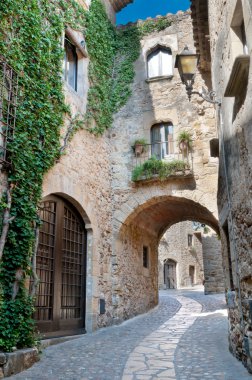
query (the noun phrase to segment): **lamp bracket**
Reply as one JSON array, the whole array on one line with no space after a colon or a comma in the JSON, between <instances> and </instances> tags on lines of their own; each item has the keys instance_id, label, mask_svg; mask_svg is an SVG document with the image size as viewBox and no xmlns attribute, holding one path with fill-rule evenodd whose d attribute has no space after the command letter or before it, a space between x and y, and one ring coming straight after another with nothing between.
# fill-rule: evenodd
<instances>
[{"instance_id":1,"label":"lamp bracket","mask_svg":"<svg viewBox=\"0 0 252 380\"><path fill-rule=\"evenodd\" d=\"M206 101L212 104L218 104L216 105L221 106L221 101L216 99L216 92L214 91L208 91L204 88L202 88L202 92L195 91L191 91L188 94L190 100L192 94L196 94L198 95Z\"/></svg>"}]
</instances>

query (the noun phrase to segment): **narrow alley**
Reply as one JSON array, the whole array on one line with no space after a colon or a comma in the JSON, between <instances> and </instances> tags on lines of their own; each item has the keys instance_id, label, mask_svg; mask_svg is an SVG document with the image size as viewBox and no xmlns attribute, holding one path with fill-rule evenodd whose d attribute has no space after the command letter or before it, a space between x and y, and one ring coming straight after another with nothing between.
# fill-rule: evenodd
<instances>
[{"instance_id":1,"label":"narrow alley","mask_svg":"<svg viewBox=\"0 0 252 380\"><path fill-rule=\"evenodd\" d=\"M44 350L40 361L28 370L9 379L38 380L144 380L154 379L177 380L249 380L251 377L241 363L233 359L228 350L228 326L227 313L223 294L204 296L202 287L195 287L191 289L175 290L164 290L160 292L160 302L158 307L146 314L134 318L120 325L104 329L58 345L51 346Z\"/></svg>"}]
</instances>

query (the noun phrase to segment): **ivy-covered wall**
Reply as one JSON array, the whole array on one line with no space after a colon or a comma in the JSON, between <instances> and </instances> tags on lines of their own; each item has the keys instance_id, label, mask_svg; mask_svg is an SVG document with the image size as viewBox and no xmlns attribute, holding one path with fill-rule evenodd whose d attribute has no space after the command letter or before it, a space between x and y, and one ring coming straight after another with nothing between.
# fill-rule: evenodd
<instances>
[{"instance_id":1,"label":"ivy-covered wall","mask_svg":"<svg viewBox=\"0 0 252 380\"><path fill-rule=\"evenodd\" d=\"M0 51L10 65L20 74L20 93L14 142L8 146L12 159L12 165L7 172L8 182L6 193L11 191L12 197L8 235L5 243L3 256L0 265L0 350L12 351L14 347L20 348L33 345L36 339L34 332L33 309L34 297L29 292L26 285L26 279L33 275L32 270L32 261L36 248L36 232L40 223L39 214L39 203L41 199L43 179L45 174L61 156L60 131L66 115L72 118L74 126L71 130L71 135L79 128L85 128L97 135L101 134L112 125L113 116L127 101L131 93L131 85L134 75L133 63L138 58L140 51L140 37L156 28L164 28L169 25L162 19L153 26L151 22L124 29L116 30L107 17L104 6L97 0L92 1L89 12L84 11L74 0L65 1L35 0L3 0L0 4ZM64 102L62 74L62 65L63 53L61 40L64 29L68 25L74 29L79 30L85 35L90 59L89 72L89 87L87 113L76 119ZM6 196L4 192L1 203L1 213L5 212L7 207Z\"/></svg>"}]
</instances>

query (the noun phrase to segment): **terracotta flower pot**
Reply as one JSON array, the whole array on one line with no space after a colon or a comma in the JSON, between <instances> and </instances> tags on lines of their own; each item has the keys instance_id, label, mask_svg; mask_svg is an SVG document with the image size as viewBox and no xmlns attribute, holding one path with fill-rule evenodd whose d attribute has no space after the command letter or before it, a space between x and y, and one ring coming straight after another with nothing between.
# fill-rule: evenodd
<instances>
[{"instance_id":1,"label":"terracotta flower pot","mask_svg":"<svg viewBox=\"0 0 252 380\"><path fill-rule=\"evenodd\" d=\"M187 141L183 140L181 140L179 144L179 147L180 151L184 152L187 151L189 146Z\"/></svg>"},{"instance_id":2,"label":"terracotta flower pot","mask_svg":"<svg viewBox=\"0 0 252 380\"><path fill-rule=\"evenodd\" d=\"M136 144L134 147L135 155L138 156L142 154L144 150L144 146L141 144Z\"/></svg>"}]
</instances>

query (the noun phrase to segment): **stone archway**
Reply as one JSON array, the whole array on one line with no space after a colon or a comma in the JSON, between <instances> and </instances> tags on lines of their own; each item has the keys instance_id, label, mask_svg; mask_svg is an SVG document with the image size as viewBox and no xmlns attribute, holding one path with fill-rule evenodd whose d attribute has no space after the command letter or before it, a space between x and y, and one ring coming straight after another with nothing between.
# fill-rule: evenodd
<instances>
[{"instance_id":1,"label":"stone archway","mask_svg":"<svg viewBox=\"0 0 252 380\"><path fill-rule=\"evenodd\" d=\"M167 195L165 196L155 196L140 204L130 213L130 207L123 206L124 213L128 212L128 216L120 224L120 228L114 230L115 243L112 267L112 298L118 320L123 320L129 317L146 311L154 306L158 303L158 247L160 239L165 230L174 224L183 221L197 221L209 225L218 233L219 231L218 222L214 214L202 204L191 199ZM148 249L148 264L147 268L143 268L143 251ZM220 257L212 259L222 268L222 261L221 254L218 253ZM218 282L218 272L214 281ZM119 225L115 223L115 227Z\"/></svg>"},{"instance_id":2,"label":"stone archway","mask_svg":"<svg viewBox=\"0 0 252 380\"><path fill-rule=\"evenodd\" d=\"M124 215L125 219L121 222L124 226L132 223L136 224L144 229L149 231L156 236L160 237L167 228L176 223L188 220L201 222L210 226L219 234L219 230L218 221L214 212L210 211L205 205L200 203L199 201L184 197L166 195L151 197L146 199L142 204L139 202L137 207L133 208L129 206L132 204L132 197L115 216L119 221ZM124 212L127 211L128 215Z\"/></svg>"}]
</instances>

